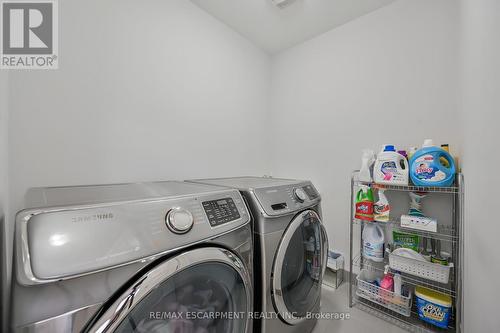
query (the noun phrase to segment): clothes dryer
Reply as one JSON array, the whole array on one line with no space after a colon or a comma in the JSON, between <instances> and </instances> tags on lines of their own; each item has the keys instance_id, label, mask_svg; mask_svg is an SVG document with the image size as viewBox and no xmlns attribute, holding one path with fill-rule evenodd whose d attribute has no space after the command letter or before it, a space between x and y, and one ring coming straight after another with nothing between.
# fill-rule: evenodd
<instances>
[{"instance_id":1,"label":"clothes dryer","mask_svg":"<svg viewBox=\"0 0 500 333\"><path fill-rule=\"evenodd\" d=\"M247 333L252 332L252 321L249 313L253 310L252 263L252 238L249 213L239 192L228 188L179 182L149 183L34 189L28 192L27 208L17 214L15 248L15 272L12 294L11 329L15 332L179 332L194 333L211 332L230 333L234 332Z\"/></svg>"}]
</instances>

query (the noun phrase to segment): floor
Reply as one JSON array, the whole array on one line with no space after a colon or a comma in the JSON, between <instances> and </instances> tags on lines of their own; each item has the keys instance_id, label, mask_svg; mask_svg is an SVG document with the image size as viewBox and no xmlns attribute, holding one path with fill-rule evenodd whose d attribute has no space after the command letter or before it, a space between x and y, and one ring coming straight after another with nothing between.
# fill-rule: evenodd
<instances>
[{"instance_id":1,"label":"floor","mask_svg":"<svg viewBox=\"0 0 500 333\"><path fill-rule=\"evenodd\" d=\"M383 320L355 308L349 308L348 303L348 283L344 283L337 289L324 286L322 292L321 311L323 314L332 313L350 313L350 319L338 320L320 319L317 324L312 333L357 333L361 332L378 333L402 333L406 331Z\"/></svg>"}]
</instances>

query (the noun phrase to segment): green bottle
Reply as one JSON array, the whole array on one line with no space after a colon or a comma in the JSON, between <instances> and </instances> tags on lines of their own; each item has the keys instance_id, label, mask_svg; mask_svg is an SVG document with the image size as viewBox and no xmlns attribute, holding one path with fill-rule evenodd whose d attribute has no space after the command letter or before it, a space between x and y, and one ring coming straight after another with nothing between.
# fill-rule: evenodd
<instances>
[{"instance_id":1,"label":"green bottle","mask_svg":"<svg viewBox=\"0 0 500 333\"><path fill-rule=\"evenodd\" d=\"M374 221L374 199L373 192L371 188L365 185L361 185L356 197L355 212L355 218L360 220L369 221Z\"/></svg>"}]
</instances>

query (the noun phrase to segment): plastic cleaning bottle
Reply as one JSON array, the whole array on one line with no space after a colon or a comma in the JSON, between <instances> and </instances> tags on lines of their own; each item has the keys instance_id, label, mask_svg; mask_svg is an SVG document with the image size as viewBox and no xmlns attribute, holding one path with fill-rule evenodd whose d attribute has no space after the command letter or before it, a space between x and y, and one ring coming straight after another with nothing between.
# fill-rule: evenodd
<instances>
[{"instance_id":1,"label":"plastic cleaning bottle","mask_svg":"<svg viewBox=\"0 0 500 333\"><path fill-rule=\"evenodd\" d=\"M451 167L450 166L446 158L442 157L440 157L440 163L447 168ZM441 144L441 148L447 152L450 153L449 148L449 144Z\"/></svg>"},{"instance_id":2,"label":"plastic cleaning bottle","mask_svg":"<svg viewBox=\"0 0 500 333\"><path fill-rule=\"evenodd\" d=\"M410 160L410 176L413 183L418 186L434 186L443 187L450 186L454 183L456 169L453 157L447 152L441 148L434 145L432 140L426 139L421 149L420 149L414 154ZM440 159L445 158L450 167L444 166Z\"/></svg>"},{"instance_id":3,"label":"plastic cleaning bottle","mask_svg":"<svg viewBox=\"0 0 500 333\"><path fill-rule=\"evenodd\" d=\"M410 147L408 151L408 156L407 158L409 161L418 149L417 147Z\"/></svg>"},{"instance_id":4,"label":"plastic cleaning bottle","mask_svg":"<svg viewBox=\"0 0 500 333\"><path fill-rule=\"evenodd\" d=\"M366 221L373 221L374 217L374 206L373 191L369 186L361 185L356 197L355 212L355 218Z\"/></svg>"},{"instance_id":5,"label":"plastic cleaning bottle","mask_svg":"<svg viewBox=\"0 0 500 333\"><path fill-rule=\"evenodd\" d=\"M373 176L375 183L382 184L408 185L408 175L409 171L407 159L402 155L396 152L394 145L385 145L382 151L377 155L377 159L374 165Z\"/></svg>"},{"instance_id":6,"label":"plastic cleaning bottle","mask_svg":"<svg viewBox=\"0 0 500 333\"><path fill-rule=\"evenodd\" d=\"M390 210L390 206L387 198L384 193L386 191L382 189L378 189L378 200L374 205L374 220L380 222L388 222L389 220Z\"/></svg>"},{"instance_id":7,"label":"plastic cleaning bottle","mask_svg":"<svg viewBox=\"0 0 500 333\"><path fill-rule=\"evenodd\" d=\"M441 144L441 148L450 154L453 158L455 163L455 168L457 172L460 172L458 157L458 156L451 154L449 144ZM444 166L449 168L449 164L445 158L441 157L440 160L440 161Z\"/></svg>"},{"instance_id":8,"label":"plastic cleaning bottle","mask_svg":"<svg viewBox=\"0 0 500 333\"><path fill-rule=\"evenodd\" d=\"M360 171L358 177L359 181L364 182L372 182L371 169L372 166L375 160L375 155L373 151L368 149L363 149L362 152L362 161Z\"/></svg>"},{"instance_id":9,"label":"plastic cleaning bottle","mask_svg":"<svg viewBox=\"0 0 500 333\"><path fill-rule=\"evenodd\" d=\"M389 272L389 267L390 266L386 265L384 271L384 276L380 282L380 288L390 291L394 291L394 281L392 273Z\"/></svg>"},{"instance_id":10,"label":"plastic cleaning bottle","mask_svg":"<svg viewBox=\"0 0 500 333\"><path fill-rule=\"evenodd\" d=\"M364 258L372 260L376 262L382 262L384 258L385 242L385 238L383 230L381 227L375 224L365 224L362 235L363 243L363 254Z\"/></svg>"},{"instance_id":11,"label":"plastic cleaning bottle","mask_svg":"<svg viewBox=\"0 0 500 333\"><path fill-rule=\"evenodd\" d=\"M408 155L406 150L398 150L397 152L401 155L405 157L407 159L408 159Z\"/></svg>"},{"instance_id":12,"label":"plastic cleaning bottle","mask_svg":"<svg viewBox=\"0 0 500 333\"><path fill-rule=\"evenodd\" d=\"M400 273L399 272L395 272L393 275L394 289L394 293L397 295L401 295L402 293L402 278Z\"/></svg>"}]
</instances>

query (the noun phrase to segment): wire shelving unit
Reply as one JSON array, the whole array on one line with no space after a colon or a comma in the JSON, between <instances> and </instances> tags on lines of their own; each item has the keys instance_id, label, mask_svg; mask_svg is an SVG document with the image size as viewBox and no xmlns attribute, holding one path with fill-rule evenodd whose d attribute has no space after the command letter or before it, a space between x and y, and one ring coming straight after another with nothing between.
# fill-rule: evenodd
<instances>
[{"instance_id":1,"label":"wire shelving unit","mask_svg":"<svg viewBox=\"0 0 500 333\"><path fill-rule=\"evenodd\" d=\"M463 333L463 290L462 285L463 264L464 184L464 178L462 174L457 174L454 185L450 187L432 187L385 185L357 181L358 170L352 173L351 182L350 233L349 293L349 306L358 308L393 324L410 332L438 332ZM442 245L451 255L451 261L453 262L448 283L437 282L421 277L405 273L401 273L403 284L407 286L413 295L416 286L422 286L449 295L452 300L452 309L448 329L442 329L425 322L419 319L415 300L413 299L410 317L404 316L395 312L384 306L358 296L358 283L356 277L363 268L383 274L384 266L389 263L387 252L384 256L384 260L381 264L365 258L362 256L363 246L362 235L364 226L369 223L376 223L384 229L386 237L386 245L390 246L387 237L393 230L417 235L421 237L439 241ZM437 232L424 231L403 227L399 223L400 214L392 215L389 222L368 222L355 219L355 196L361 185L370 186L373 190L384 189L386 194L390 193L395 198L400 197L397 201L401 203L401 197L410 192L423 192L427 194L424 204L424 213L426 203L439 199L439 206L432 207L434 211L447 218L438 219ZM399 207L398 213L402 212L408 207ZM393 208L391 203L391 213Z\"/></svg>"}]
</instances>

